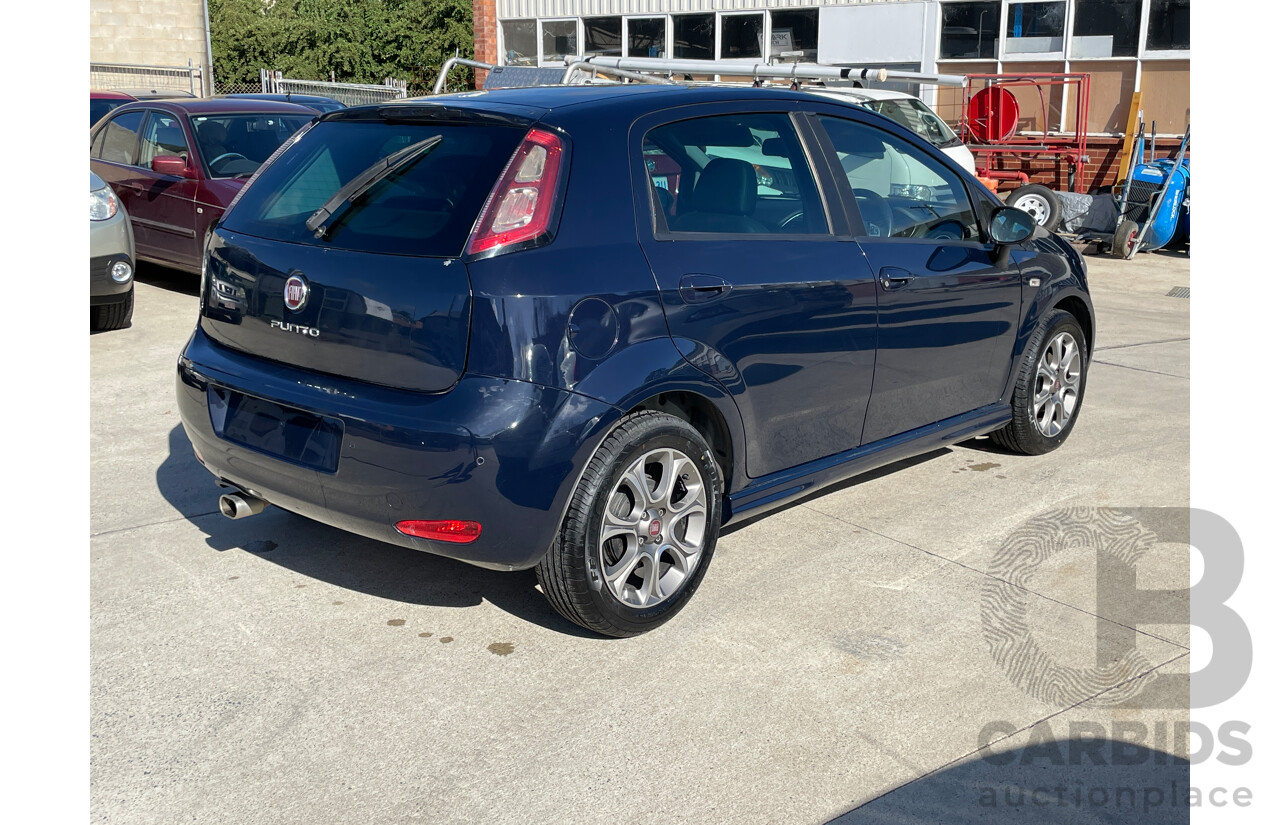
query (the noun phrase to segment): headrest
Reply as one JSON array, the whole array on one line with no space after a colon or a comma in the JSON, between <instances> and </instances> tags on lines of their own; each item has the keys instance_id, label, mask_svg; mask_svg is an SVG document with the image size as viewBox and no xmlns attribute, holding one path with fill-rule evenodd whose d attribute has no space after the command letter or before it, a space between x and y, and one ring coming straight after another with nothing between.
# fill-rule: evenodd
<instances>
[{"instance_id":1,"label":"headrest","mask_svg":"<svg viewBox=\"0 0 1280 825\"><path fill-rule=\"evenodd\" d=\"M878 137L875 129L855 122L831 118L823 118L823 123L837 152L872 158L880 158L885 155L885 143Z\"/></svg>"},{"instance_id":2,"label":"headrest","mask_svg":"<svg viewBox=\"0 0 1280 825\"><path fill-rule=\"evenodd\" d=\"M770 156L788 158L789 156L783 138L777 137L766 139L762 145L762 153L766 156Z\"/></svg>"},{"instance_id":3,"label":"headrest","mask_svg":"<svg viewBox=\"0 0 1280 825\"><path fill-rule=\"evenodd\" d=\"M692 211L736 215L750 215L754 212L757 195L757 183L755 171L747 161L728 158L716 158L705 167L693 191L690 206Z\"/></svg>"}]
</instances>

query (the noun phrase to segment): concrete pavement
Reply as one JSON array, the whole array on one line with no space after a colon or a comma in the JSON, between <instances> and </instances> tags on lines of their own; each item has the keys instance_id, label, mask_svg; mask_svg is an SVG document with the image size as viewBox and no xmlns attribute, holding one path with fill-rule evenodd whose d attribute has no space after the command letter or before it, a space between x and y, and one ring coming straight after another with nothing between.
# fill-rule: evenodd
<instances>
[{"instance_id":1,"label":"concrete pavement","mask_svg":"<svg viewBox=\"0 0 1280 825\"><path fill-rule=\"evenodd\" d=\"M1047 457L1012 457L980 438L858 479L724 535L701 590L679 617L655 633L626 641L595 638L560 619L543 600L532 573L501 574L355 537L276 509L237 523L218 515L213 479L194 459L173 405L173 364L196 319L195 279L168 270L144 269L132 328L91 336L91 791L94 822L803 822L1138 821L1143 811L1088 803L1087 788L1182 780L1187 744L1153 734L1188 717L1179 697L1190 665L1186 626L1131 627L1123 600L1097 587L1096 556L1088 546L1067 546L1009 585L999 548L1037 514L1069 507L1087 521L1092 507L1186 507L1189 503L1189 300L1165 294L1191 282L1187 257L1145 253L1129 263L1089 257L1099 336L1082 417L1067 445ZM1113 739L1141 724L1148 757L1136 766L1055 764L1045 744L1071 739L1073 723ZM1085 693L1051 689L1055 670L1027 681L991 642L1020 610L1019 633L1065 672L1096 673ZM1190 573L1186 547L1163 542L1142 558L1138 584L1147 589L1185 587ZM984 790L1041 783L1087 790L1082 804L985 804ZM1014 760L982 759L984 728ZM1165 674L1129 708L1112 701ZM1186 821L1173 809L1153 821Z\"/></svg>"}]
</instances>

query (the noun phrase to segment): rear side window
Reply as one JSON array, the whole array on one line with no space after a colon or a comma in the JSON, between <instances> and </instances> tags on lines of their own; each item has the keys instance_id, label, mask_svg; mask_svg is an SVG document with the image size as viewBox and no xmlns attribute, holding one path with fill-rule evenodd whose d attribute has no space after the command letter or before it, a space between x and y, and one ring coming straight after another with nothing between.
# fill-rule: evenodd
<instances>
[{"instance_id":1,"label":"rear side window","mask_svg":"<svg viewBox=\"0 0 1280 825\"><path fill-rule=\"evenodd\" d=\"M645 136L643 152L656 214L672 232L751 234L827 234L827 221L809 165L790 119L786 115L753 113L690 119L655 128Z\"/></svg>"},{"instance_id":2,"label":"rear side window","mask_svg":"<svg viewBox=\"0 0 1280 825\"><path fill-rule=\"evenodd\" d=\"M228 214L223 225L232 231L278 240L366 252L451 257L460 255L486 198L525 132L513 127L482 125L398 124L362 121L332 121L319 123L261 173ZM334 195L382 161L417 146L394 170L345 202L333 204ZM323 237L306 224L323 208L333 213L323 221Z\"/></svg>"},{"instance_id":3,"label":"rear side window","mask_svg":"<svg viewBox=\"0 0 1280 825\"><path fill-rule=\"evenodd\" d=\"M137 133L146 112L133 111L117 116L107 123L95 156L105 161L130 165L135 164L137 147Z\"/></svg>"}]
</instances>

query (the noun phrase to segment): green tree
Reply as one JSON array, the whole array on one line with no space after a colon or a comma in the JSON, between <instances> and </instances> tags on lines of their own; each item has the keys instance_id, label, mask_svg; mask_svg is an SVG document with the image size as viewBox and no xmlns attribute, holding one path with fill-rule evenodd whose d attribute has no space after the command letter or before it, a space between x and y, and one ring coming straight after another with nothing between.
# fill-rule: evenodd
<instances>
[{"instance_id":1,"label":"green tree","mask_svg":"<svg viewBox=\"0 0 1280 825\"><path fill-rule=\"evenodd\" d=\"M262 67L280 71L292 78L380 83L385 76L405 80L418 92L431 84L441 63L456 52L469 57L473 52L471 0L252 0L209 0L210 25L216 79L220 85L255 82Z\"/></svg>"}]
</instances>

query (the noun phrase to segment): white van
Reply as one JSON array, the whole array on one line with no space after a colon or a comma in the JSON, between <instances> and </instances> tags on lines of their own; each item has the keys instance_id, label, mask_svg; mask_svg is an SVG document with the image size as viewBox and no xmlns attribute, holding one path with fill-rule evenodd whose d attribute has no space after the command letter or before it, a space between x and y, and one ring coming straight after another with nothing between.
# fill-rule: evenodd
<instances>
[{"instance_id":1,"label":"white van","mask_svg":"<svg viewBox=\"0 0 1280 825\"><path fill-rule=\"evenodd\" d=\"M827 87L821 88L808 86L802 88L807 92L847 102L855 102L892 119L935 145L970 173L974 175L976 167L973 154L941 117L919 98L903 92L863 88Z\"/></svg>"}]
</instances>

